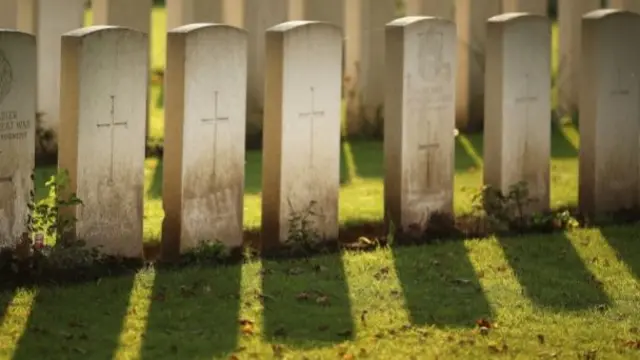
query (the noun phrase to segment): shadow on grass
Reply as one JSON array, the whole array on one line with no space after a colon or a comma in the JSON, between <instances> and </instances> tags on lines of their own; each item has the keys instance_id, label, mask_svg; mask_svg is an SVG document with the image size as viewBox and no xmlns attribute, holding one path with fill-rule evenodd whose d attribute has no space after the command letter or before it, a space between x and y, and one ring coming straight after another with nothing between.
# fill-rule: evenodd
<instances>
[{"instance_id":1,"label":"shadow on grass","mask_svg":"<svg viewBox=\"0 0 640 360\"><path fill-rule=\"evenodd\" d=\"M526 295L538 306L559 311L570 311L581 310L601 305L609 304L610 300L593 274L588 270L570 241L564 234L542 235L528 238L524 241L523 237L497 238L507 259Z\"/></svg>"},{"instance_id":2,"label":"shadow on grass","mask_svg":"<svg viewBox=\"0 0 640 360\"><path fill-rule=\"evenodd\" d=\"M49 189L45 186L46 182L50 180L51 176L55 176L58 167L51 165L53 166L48 166L38 167L35 173L35 186L36 200L40 200L47 197Z\"/></svg>"},{"instance_id":3,"label":"shadow on grass","mask_svg":"<svg viewBox=\"0 0 640 360\"><path fill-rule=\"evenodd\" d=\"M42 358L42 354L64 354L64 358L114 358L117 351L124 318L127 314L133 283L133 276L124 276L114 281L106 281L99 284L91 284L80 286L72 286L61 289L47 287L41 288L36 296L26 328L19 341L13 359L17 360L22 359L27 360Z\"/></svg>"},{"instance_id":4,"label":"shadow on grass","mask_svg":"<svg viewBox=\"0 0 640 360\"><path fill-rule=\"evenodd\" d=\"M455 145L455 172L465 172L482 167L483 163L483 137L482 133L472 133L470 134L461 134L456 138Z\"/></svg>"},{"instance_id":5,"label":"shadow on grass","mask_svg":"<svg viewBox=\"0 0 640 360\"><path fill-rule=\"evenodd\" d=\"M264 300L264 326L266 339L275 343L282 343L301 348L315 348L334 345L352 338L354 330L347 281L340 253L326 256L283 263L264 259L262 267L262 284Z\"/></svg>"},{"instance_id":6,"label":"shadow on grass","mask_svg":"<svg viewBox=\"0 0 640 360\"><path fill-rule=\"evenodd\" d=\"M383 179L384 171L383 142L374 140L349 140L349 146L353 159L354 169L352 169L355 176L366 179Z\"/></svg>"},{"instance_id":7,"label":"shadow on grass","mask_svg":"<svg viewBox=\"0 0 640 360\"><path fill-rule=\"evenodd\" d=\"M196 267L178 271L174 270L157 270L153 286L153 290L141 352L141 359L155 359L168 357L178 359L228 358L235 349L238 341L240 302L241 266L223 266L214 268L202 268Z\"/></svg>"},{"instance_id":8,"label":"shadow on grass","mask_svg":"<svg viewBox=\"0 0 640 360\"><path fill-rule=\"evenodd\" d=\"M578 157L578 150L567 136L561 127L563 125L553 124L552 127L552 132L551 136L552 146L551 156L554 158L568 158L572 159ZM572 125L566 125L567 131L574 131L575 127Z\"/></svg>"},{"instance_id":9,"label":"shadow on grass","mask_svg":"<svg viewBox=\"0 0 640 360\"><path fill-rule=\"evenodd\" d=\"M429 251L416 251L415 246L401 247L394 248L395 267L412 323L416 325L434 325L442 327L473 327L478 319L491 317L492 311L480 284L474 268L468 257L467 251L462 241L451 241L437 246L430 246Z\"/></svg>"},{"instance_id":10,"label":"shadow on grass","mask_svg":"<svg viewBox=\"0 0 640 360\"><path fill-rule=\"evenodd\" d=\"M0 291L0 324L2 324L9 306L11 304L12 300L15 295L14 291L1 290L3 291Z\"/></svg>"},{"instance_id":11,"label":"shadow on grass","mask_svg":"<svg viewBox=\"0 0 640 360\"><path fill-rule=\"evenodd\" d=\"M147 197L150 199L162 199L163 175L163 158L158 158L156 167L155 167L153 176L149 187L147 191Z\"/></svg>"},{"instance_id":12,"label":"shadow on grass","mask_svg":"<svg viewBox=\"0 0 640 360\"><path fill-rule=\"evenodd\" d=\"M634 227L630 228L616 227L604 227L599 230L603 236L616 253L617 258L626 264L626 265L638 281L640 281L640 241L638 241L638 230Z\"/></svg>"}]
</instances>

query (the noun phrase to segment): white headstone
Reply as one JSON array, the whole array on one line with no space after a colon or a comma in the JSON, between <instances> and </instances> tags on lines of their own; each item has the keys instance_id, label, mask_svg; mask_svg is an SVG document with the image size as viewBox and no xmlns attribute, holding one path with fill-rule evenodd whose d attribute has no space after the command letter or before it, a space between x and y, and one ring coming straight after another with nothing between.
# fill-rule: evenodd
<instances>
[{"instance_id":1,"label":"white headstone","mask_svg":"<svg viewBox=\"0 0 640 360\"><path fill-rule=\"evenodd\" d=\"M208 242L219 241L230 247L241 247L243 239L243 205L244 183L246 98L247 78L247 36L244 30L226 25L194 24L176 28L168 33L167 52L164 155L163 162L163 197L165 216L163 227L163 256L172 256L179 252L184 252L197 246L203 241Z\"/></svg>"},{"instance_id":2,"label":"white headstone","mask_svg":"<svg viewBox=\"0 0 640 360\"><path fill-rule=\"evenodd\" d=\"M388 221L392 221L399 229L415 228L426 229L430 216L435 212L453 214L455 99L456 37L455 24L448 20L432 17L412 16L398 19L388 24L386 31L386 86L384 144L385 166L385 212Z\"/></svg>"},{"instance_id":3,"label":"white headstone","mask_svg":"<svg viewBox=\"0 0 640 360\"><path fill-rule=\"evenodd\" d=\"M311 21L292 21L270 28L267 32L266 61L265 116L263 155L262 247L269 247L287 241L291 215L305 216L309 207L316 215L309 216L309 220L321 239L336 239L338 234L338 208L340 147L342 35L339 27L326 23Z\"/></svg>"},{"instance_id":4,"label":"white headstone","mask_svg":"<svg viewBox=\"0 0 640 360\"><path fill-rule=\"evenodd\" d=\"M0 248L15 244L26 229L26 222L29 212L28 205L31 198L30 193L33 188L32 174L34 170L36 95L36 43L34 35L8 30L0 30Z\"/></svg>"},{"instance_id":5,"label":"white headstone","mask_svg":"<svg viewBox=\"0 0 640 360\"><path fill-rule=\"evenodd\" d=\"M59 128L60 94L60 77L61 37L63 33L83 27L84 22L85 0L48 0L39 2L37 8L38 18L37 33L38 65L37 69L38 93L37 97L38 111L42 113L43 127L57 133Z\"/></svg>"},{"instance_id":6,"label":"white headstone","mask_svg":"<svg viewBox=\"0 0 640 360\"><path fill-rule=\"evenodd\" d=\"M36 12L35 11L37 0L0 0L0 28L11 29L15 29L29 33L35 33Z\"/></svg>"},{"instance_id":7,"label":"white headstone","mask_svg":"<svg viewBox=\"0 0 640 360\"><path fill-rule=\"evenodd\" d=\"M426 16L443 18L455 22L455 0L406 0L406 14L409 16Z\"/></svg>"},{"instance_id":8,"label":"white headstone","mask_svg":"<svg viewBox=\"0 0 640 360\"><path fill-rule=\"evenodd\" d=\"M84 204L75 209L77 221L74 235L79 239L86 241L88 246L102 246L105 253L130 257L142 256L142 234L145 145L145 122L147 101L148 69L148 36L140 31L111 26L92 26L64 34L62 38L61 97L61 131L59 135L59 168L70 172L70 192L75 192Z\"/></svg>"},{"instance_id":9,"label":"white headstone","mask_svg":"<svg viewBox=\"0 0 640 360\"><path fill-rule=\"evenodd\" d=\"M640 36L640 14L631 12L608 9L600 9L584 15L583 26L580 84L580 96L579 205L582 212L588 215L596 215L639 206L640 184L639 170L640 126L639 90L640 80L640 49L637 45L637 40Z\"/></svg>"},{"instance_id":10,"label":"white headstone","mask_svg":"<svg viewBox=\"0 0 640 360\"><path fill-rule=\"evenodd\" d=\"M573 113L578 108L579 79L580 73L579 69L581 61L580 56L582 25L582 16L586 13L601 7L601 0L563 0L557 2L558 8L558 56L557 95L559 109L563 115Z\"/></svg>"},{"instance_id":11,"label":"white headstone","mask_svg":"<svg viewBox=\"0 0 640 360\"><path fill-rule=\"evenodd\" d=\"M506 195L512 186L522 181L526 183L530 198L535 201L524 210L529 211L543 211L548 209L550 197L551 103L551 23L545 16L522 13L506 13L489 19L488 29L485 92L484 160L484 183L502 191Z\"/></svg>"},{"instance_id":12,"label":"white headstone","mask_svg":"<svg viewBox=\"0 0 640 360\"><path fill-rule=\"evenodd\" d=\"M224 7L230 0L166 0L167 26L167 30L171 30L183 25L198 23L219 23L223 22L223 15Z\"/></svg>"}]
</instances>

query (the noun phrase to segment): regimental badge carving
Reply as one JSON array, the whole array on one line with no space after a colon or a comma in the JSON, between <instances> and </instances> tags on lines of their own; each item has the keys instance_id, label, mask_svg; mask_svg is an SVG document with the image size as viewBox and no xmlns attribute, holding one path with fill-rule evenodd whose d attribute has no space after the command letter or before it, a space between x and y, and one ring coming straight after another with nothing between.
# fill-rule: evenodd
<instances>
[{"instance_id":1,"label":"regimental badge carving","mask_svg":"<svg viewBox=\"0 0 640 360\"><path fill-rule=\"evenodd\" d=\"M12 89L13 79L13 70L10 63L1 49L0 51L0 105L11 91Z\"/></svg>"}]
</instances>

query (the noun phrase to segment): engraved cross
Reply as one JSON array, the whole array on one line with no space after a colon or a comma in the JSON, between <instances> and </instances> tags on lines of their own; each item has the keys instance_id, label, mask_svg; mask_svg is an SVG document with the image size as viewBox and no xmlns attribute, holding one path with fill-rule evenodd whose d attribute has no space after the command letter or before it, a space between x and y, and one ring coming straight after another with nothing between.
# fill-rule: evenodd
<instances>
[{"instance_id":1,"label":"engraved cross","mask_svg":"<svg viewBox=\"0 0 640 360\"><path fill-rule=\"evenodd\" d=\"M107 123L98 123L97 126L99 128L110 128L110 171L108 181L109 184L113 184L114 164L114 159L115 139L114 132L116 126L121 126L128 127L128 122L116 122L115 117L115 95L110 95L111 103L110 113L111 117L111 121Z\"/></svg>"},{"instance_id":2,"label":"engraved cross","mask_svg":"<svg viewBox=\"0 0 640 360\"><path fill-rule=\"evenodd\" d=\"M524 147L523 154L524 155L528 153L528 134L530 110L530 105L538 101L539 97L531 91L531 86L530 74L526 73L524 77L524 83L525 88L524 93L519 95L515 100L516 106L524 106L525 110L524 114L525 118L524 125L525 130L525 134L523 144ZM526 162L523 160L522 164L526 169Z\"/></svg>"},{"instance_id":3,"label":"engraved cross","mask_svg":"<svg viewBox=\"0 0 640 360\"><path fill-rule=\"evenodd\" d=\"M202 119L201 122L207 124L213 124L213 137L214 135L213 144L213 175L215 179L217 171L217 161L218 137L218 124L221 122L229 122L229 116L220 116L218 112L219 110L219 92L214 90L214 117Z\"/></svg>"},{"instance_id":4,"label":"engraved cross","mask_svg":"<svg viewBox=\"0 0 640 360\"><path fill-rule=\"evenodd\" d=\"M299 117L305 119L310 119L310 151L309 166L311 167L313 166L314 144L314 124L317 117L322 117L325 115L325 111L316 110L315 105L315 89L313 86L310 88L311 94L311 109L307 112L299 113Z\"/></svg>"},{"instance_id":5,"label":"engraved cross","mask_svg":"<svg viewBox=\"0 0 640 360\"><path fill-rule=\"evenodd\" d=\"M427 142L418 142L418 153L423 155L426 161L425 169L426 171L426 191L428 192L435 186L434 181L436 177L434 176L436 169L434 169L434 158L440 150L440 144L436 141L437 142L432 141L432 134L430 121L427 119L422 120L426 122L426 134L419 134L418 136L427 136Z\"/></svg>"}]
</instances>

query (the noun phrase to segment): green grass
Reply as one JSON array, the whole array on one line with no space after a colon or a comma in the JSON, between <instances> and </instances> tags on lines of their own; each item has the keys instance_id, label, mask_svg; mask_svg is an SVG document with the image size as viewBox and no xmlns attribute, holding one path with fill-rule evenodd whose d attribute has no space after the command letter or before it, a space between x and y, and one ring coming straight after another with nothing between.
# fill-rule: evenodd
<instances>
[{"instance_id":1,"label":"green grass","mask_svg":"<svg viewBox=\"0 0 640 360\"><path fill-rule=\"evenodd\" d=\"M377 250L369 253L345 253L293 261L249 261L243 265L215 268L193 268L169 272L148 270L132 275L79 286L47 288L0 293L0 359L76 358L81 359L229 359L232 353L239 359L270 359L277 350L290 359L348 359L351 354L357 359L465 359L488 358L503 350L506 358L553 358L584 359L589 352L606 359L638 358L640 352L623 345L640 338L640 244L637 240L638 226L573 231L565 234L512 238L459 241L427 246ZM494 325L487 335L480 334L474 322L485 317ZM239 320L251 321L252 325L240 326Z\"/></svg>"}]
</instances>

